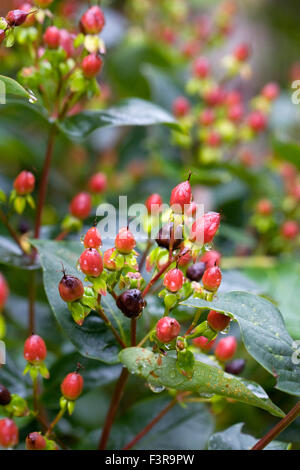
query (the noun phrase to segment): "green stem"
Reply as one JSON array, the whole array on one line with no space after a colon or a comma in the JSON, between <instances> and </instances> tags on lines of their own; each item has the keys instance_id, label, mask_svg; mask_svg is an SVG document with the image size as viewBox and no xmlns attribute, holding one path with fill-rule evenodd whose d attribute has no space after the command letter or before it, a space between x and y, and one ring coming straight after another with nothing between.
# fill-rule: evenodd
<instances>
[{"instance_id":1,"label":"green stem","mask_svg":"<svg viewBox=\"0 0 300 470\"><path fill-rule=\"evenodd\" d=\"M51 423L45 435L47 437L49 437L51 435L52 431L56 425L60 420L63 416L66 410L65 408L64 408L60 410L53 421Z\"/></svg>"}]
</instances>

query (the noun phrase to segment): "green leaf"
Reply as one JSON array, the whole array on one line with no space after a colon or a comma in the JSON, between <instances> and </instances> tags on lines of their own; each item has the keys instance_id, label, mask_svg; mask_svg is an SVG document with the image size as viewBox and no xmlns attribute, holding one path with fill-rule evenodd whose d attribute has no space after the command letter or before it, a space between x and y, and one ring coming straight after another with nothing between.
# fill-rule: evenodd
<instances>
[{"instance_id":1,"label":"green leaf","mask_svg":"<svg viewBox=\"0 0 300 470\"><path fill-rule=\"evenodd\" d=\"M6 95L11 95L20 97L25 98L31 101L34 101L35 99L31 92L28 91L15 80L9 77L4 76L0 74L0 84L4 83L5 87L5 91Z\"/></svg>"},{"instance_id":2,"label":"green leaf","mask_svg":"<svg viewBox=\"0 0 300 470\"><path fill-rule=\"evenodd\" d=\"M261 297L245 292L234 291L222 295L217 299L211 302L207 302L200 299L193 299L191 298L181 303L187 306L203 309L211 309L228 314L237 321L240 327L243 341L248 352L253 357L269 372L277 379L276 388L296 396L300 396L300 370L299 365L293 364L292 357L295 350L292 345L293 341L286 330L283 319L278 309L272 303Z\"/></svg>"},{"instance_id":3,"label":"green leaf","mask_svg":"<svg viewBox=\"0 0 300 470\"><path fill-rule=\"evenodd\" d=\"M11 239L7 237L0 236L0 264L16 267L21 269L30 270L35 270L40 268L40 264L36 261L32 264L32 259L28 256L24 255L18 245Z\"/></svg>"},{"instance_id":4,"label":"green leaf","mask_svg":"<svg viewBox=\"0 0 300 470\"><path fill-rule=\"evenodd\" d=\"M66 335L71 341L79 352L84 356L110 364L118 362L117 354L119 349L111 332L96 313L91 313L85 320L83 325L79 326L74 322L65 302L63 302L58 293L58 285L61 279L62 275L60 271L62 262L67 273L78 277L83 281L85 276L76 269L76 265L83 248L80 242L59 242L44 240L34 240L32 243L36 246L39 252L44 276L44 287L52 310L58 322ZM102 305L105 311L116 307L108 296L103 298Z\"/></svg>"},{"instance_id":5,"label":"green leaf","mask_svg":"<svg viewBox=\"0 0 300 470\"><path fill-rule=\"evenodd\" d=\"M213 395L218 395L234 399L250 405L256 406L265 410L276 416L283 417L284 413L269 399L267 394L259 385L254 382L232 376L215 367L196 361L194 365L194 372L192 378L187 378L179 372L176 366L176 359L172 357L162 357L147 349L135 347L123 349L119 355L120 360L128 369L131 373L139 375L145 379L153 386L169 388L184 391L193 391L197 393Z\"/></svg>"},{"instance_id":6,"label":"green leaf","mask_svg":"<svg viewBox=\"0 0 300 470\"><path fill-rule=\"evenodd\" d=\"M242 429L245 423L237 423L224 431L213 434L210 438L208 442L208 450L250 450L255 445L258 440L252 436L247 434L242 433ZM289 444L283 442L273 441L264 450L288 450Z\"/></svg>"},{"instance_id":7,"label":"green leaf","mask_svg":"<svg viewBox=\"0 0 300 470\"><path fill-rule=\"evenodd\" d=\"M71 138L82 138L87 137L90 133L99 128L107 126L113 127L118 126L144 126L160 124L165 124L179 129L179 126L173 116L160 107L150 102L136 98L132 98L122 102L117 106L99 111L85 111L68 118L59 124L62 131Z\"/></svg>"},{"instance_id":8,"label":"green leaf","mask_svg":"<svg viewBox=\"0 0 300 470\"><path fill-rule=\"evenodd\" d=\"M295 142L287 141L274 140L273 143L273 150L276 156L283 160L288 161L293 164L300 170L300 148L299 144Z\"/></svg>"}]
</instances>

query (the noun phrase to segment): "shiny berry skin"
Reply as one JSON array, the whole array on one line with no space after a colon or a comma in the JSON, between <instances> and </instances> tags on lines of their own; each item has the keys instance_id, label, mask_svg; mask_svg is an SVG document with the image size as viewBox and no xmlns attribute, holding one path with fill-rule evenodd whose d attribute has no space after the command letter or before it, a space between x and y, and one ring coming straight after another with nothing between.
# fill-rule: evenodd
<instances>
[{"instance_id":1,"label":"shiny berry skin","mask_svg":"<svg viewBox=\"0 0 300 470\"><path fill-rule=\"evenodd\" d=\"M169 223L165 225L159 230L156 240L156 243L161 247L169 249L171 240L173 227L173 223ZM182 225L176 225L174 232L173 247L174 250L178 248L183 241L183 229Z\"/></svg>"},{"instance_id":2,"label":"shiny berry skin","mask_svg":"<svg viewBox=\"0 0 300 470\"><path fill-rule=\"evenodd\" d=\"M193 344L197 347L205 351L210 351L214 345L216 340L208 340L205 336L201 336L193 339Z\"/></svg>"},{"instance_id":3,"label":"shiny berry skin","mask_svg":"<svg viewBox=\"0 0 300 470\"><path fill-rule=\"evenodd\" d=\"M64 379L61 385L61 391L64 397L68 400L74 401L75 400L81 395L83 389L84 381L82 376L77 372L72 372L74 373L69 373Z\"/></svg>"},{"instance_id":4,"label":"shiny berry skin","mask_svg":"<svg viewBox=\"0 0 300 470\"><path fill-rule=\"evenodd\" d=\"M176 268L174 268L166 273L163 284L168 290L172 292L176 292L181 289L183 285L184 277L182 271Z\"/></svg>"},{"instance_id":5,"label":"shiny berry skin","mask_svg":"<svg viewBox=\"0 0 300 470\"><path fill-rule=\"evenodd\" d=\"M256 208L258 213L261 215L269 215L271 214L273 210L273 206L271 202L267 199L263 199L259 201Z\"/></svg>"},{"instance_id":6,"label":"shiny berry skin","mask_svg":"<svg viewBox=\"0 0 300 470\"><path fill-rule=\"evenodd\" d=\"M43 8L45 8L49 6L53 1L54 0L34 0L37 5Z\"/></svg>"},{"instance_id":7,"label":"shiny berry skin","mask_svg":"<svg viewBox=\"0 0 300 470\"><path fill-rule=\"evenodd\" d=\"M31 432L26 438L26 449L29 450L43 450L46 448L47 444L45 438L38 432Z\"/></svg>"},{"instance_id":8,"label":"shiny berry skin","mask_svg":"<svg viewBox=\"0 0 300 470\"><path fill-rule=\"evenodd\" d=\"M30 172L24 170L18 175L14 181L13 185L18 195L25 195L29 194L34 190L35 184L35 179L34 175Z\"/></svg>"},{"instance_id":9,"label":"shiny berry skin","mask_svg":"<svg viewBox=\"0 0 300 470\"><path fill-rule=\"evenodd\" d=\"M121 310L126 317L131 318L136 318L140 316L145 305L145 303L140 290L136 289L130 289L126 291L119 295L116 303L117 307Z\"/></svg>"},{"instance_id":10,"label":"shiny berry skin","mask_svg":"<svg viewBox=\"0 0 300 470\"><path fill-rule=\"evenodd\" d=\"M176 319L167 316L162 318L157 322L156 327L156 335L158 339L161 343L168 343L174 339L179 335L181 327L179 323Z\"/></svg>"},{"instance_id":11,"label":"shiny berry skin","mask_svg":"<svg viewBox=\"0 0 300 470\"><path fill-rule=\"evenodd\" d=\"M219 228L220 224L220 214L215 212L209 212L205 214L199 219L198 219L193 223L190 237L191 241L195 241L206 244L212 242L216 233Z\"/></svg>"},{"instance_id":12,"label":"shiny berry skin","mask_svg":"<svg viewBox=\"0 0 300 470\"><path fill-rule=\"evenodd\" d=\"M60 43L60 37L61 39L60 30L55 26L49 26L46 30L43 37L44 42L48 47L52 49L56 49L59 47Z\"/></svg>"},{"instance_id":13,"label":"shiny berry skin","mask_svg":"<svg viewBox=\"0 0 300 470\"><path fill-rule=\"evenodd\" d=\"M20 10L12 10L7 13L6 18L5 18L10 27L16 27L21 25L26 21L28 14L27 12Z\"/></svg>"},{"instance_id":14,"label":"shiny berry skin","mask_svg":"<svg viewBox=\"0 0 300 470\"><path fill-rule=\"evenodd\" d=\"M76 277L70 275L64 274L59 284L58 288L60 296L65 302L72 302L79 299L83 296L84 292L84 288L82 283L81 280Z\"/></svg>"},{"instance_id":15,"label":"shiny berry skin","mask_svg":"<svg viewBox=\"0 0 300 470\"><path fill-rule=\"evenodd\" d=\"M19 438L19 434L18 429L16 425L12 419L6 418L2 418L4 419L0 419L0 445L5 448L7 448L12 447L18 444Z\"/></svg>"},{"instance_id":16,"label":"shiny berry skin","mask_svg":"<svg viewBox=\"0 0 300 470\"><path fill-rule=\"evenodd\" d=\"M191 281L199 282L201 280L206 268L206 267L205 263L201 262L198 262L193 264L187 269L186 274L187 278Z\"/></svg>"},{"instance_id":17,"label":"shiny berry skin","mask_svg":"<svg viewBox=\"0 0 300 470\"><path fill-rule=\"evenodd\" d=\"M4 385L0 384L0 404L1 406L5 406L9 404L11 400L11 395L9 391Z\"/></svg>"},{"instance_id":18,"label":"shiny berry skin","mask_svg":"<svg viewBox=\"0 0 300 470\"><path fill-rule=\"evenodd\" d=\"M192 256L190 252L190 251L185 252L187 253L182 254L178 260L178 266L183 267L188 265L192 260Z\"/></svg>"},{"instance_id":19,"label":"shiny berry skin","mask_svg":"<svg viewBox=\"0 0 300 470\"><path fill-rule=\"evenodd\" d=\"M89 190L93 193L99 194L104 192L107 188L107 178L105 174L101 172L97 172L99 173L94 174L89 180L88 184Z\"/></svg>"},{"instance_id":20,"label":"shiny berry skin","mask_svg":"<svg viewBox=\"0 0 300 470\"><path fill-rule=\"evenodd\" d=\"M9 290L8 285L3 275L0 272L0 312L4 307L5 305L9 294Z\"/></svg>"},{"instance_id":21,"label":"shiny berry skin","mask_svg":"<svg viewBox=\"0 0 300 470\"><path fill-rule=\"evenodd\" d=\"M94 54L89 54L88 56L84 57L84 58L81 65L83 72L86 78L92 78L96 76L100 71L102 66L102 59Z\"/></svg>"},{"instance_id":22,"label":"shiny berry skin","mask_svg":"<svg viewBox=\"0 0 300 470\"><path fill-rule=\"evenodd\" d=\"M174 187L171 193L170 204L170 205L174 212L179 213L183 212L185 208L186 207L183 206L191 204L192 194L191 187L189 181L189 180L186 181L181 183Z\"/></svg>"},{"instance_id":23,"label":"shiny berry skin","mask_svg":"<svg viewBox=\"0 0 300 470\"><path fill-rule=\"evenodd\" d=\"M89 194L85 192L81 192L74 197L70 204L70 212L73 216L78 218L82 220L88 217L90 214L92 207L92 202L90 194Z\"/></svg>"},{"instance_id":24,"label":"shiny berry skin","mask_svg":"<svg viewBox=\"0 0 300 470\"><path fill-rule=\"evenodd\" d=\"M282 225L281 229L281 233L282 237L289 240L293 240L294 239L298 236L299 232L299 227L297 223L297 222L290 220L292 221L287 221Z\"/></svg>"},{"instance_id":25,"label":"shiny berry skin","mask_svg":"<svg viewBox=\"0 0 300 470\"><path fill-rule=\"evenodd\" d=\"M41 362L46 358L47 352L46 346L44 341L40 336L36 335L32 335L26 339L24 346L24 358L29 362L34 364L37 363L37 364Z\"/></svg>"},{"instance_id":26,"label":"shiny berry skin","mask_svg":"<svg viewBox=\"0 0 300 470\"><path fill-rule=\"evenodd\" d=\"M158 193L154 193L148 197L145 203L148 213L149 214L157 214L159 211L160 213L161 206L163 202L161 197Z\"/></svg>"},{"instance_id":27,"label":"shiny berry skin","mask_svg":"<svg viewBox=\"0 0 300 470\"><path fill-rule=\"evenodd\" d=\"M113 253L115 250L115 248L111 248L107 250L106 250L103 255L103 262L104 266L106 269L114 271L116 269L116 265L114 260L111 259L111 257Z\"/></svg>"},{"instance_id":28,"label":"shiny berry skin","mask_svg":"<svg viewBox=\"0 0 300 470\"><path fill-rule=\"evenodd\" d=\"M275 100L278 96L280 91L278 84L273 82L270 82L264 86L261 93L267 100L271 101Z\"/></svg>"},{"instance_id":29,"label":"shiny berry skin","mask_svg":"<svg viewBox=\"0 0 300 470\"><path fill-rule=\"evenodd\" d=\"M94 248L98 249L102 244L101 236L100 233L96 227L91 227L87 232L84 238L84 247L87 248Z\"/></svg>"},{"instance_id":30,"label":"shiny berry skin","mask_svg":"<svg viewBox=\"0 0 300 470\"><path fill-rule=\"evenodd\" d=\"M237 342L235 337L233 336L228 336L228 337L221 339L217 345L215 351L215 355L219 361L226 361L231 359L234 355L236 351L237 347Z\"/></svg>"},{"instance_id":31,"label":"shiny berry skin","mask_svg":"<svg viewBox=\"0 0 300 470\"><path fill-rule=\"evenodd\" d=\"M221 283L222 277L222 275L219 267L215 266L207 269L206 270L202 278L202 282L205 289L210 291L214 291L218 289Z\"/></svg>"},{"instance_id":32,"label":"shiny berry skin","mask_svg":"<svg viewBox=\"0 0 300 470\"><path fill-rule=\"evenodd\" d=\"M188 113L190 110L190 104L188 100L184 97L180 96L181 97L177 97L173 103L173 108L172 106L173 114L178 118L183 117L188 114Z\"/></svg>"},{"instance_id":33,"label":"shiny berry skin","mask_svg":"<svg viewBox=\"0 0 300 470\"><path fill-rule=\"evenodd\" d=\"M222 331L227 328L230 322L230 317L225 315L221 313L219 313L211 309L207 317L207 321L209 325L213 330L218 331Z\"/></svg>"},{"instance_id":34,"label":"shiny berry skin","mask_svg":"<svg viewBox=\"0 0 300 470\"><path fill-rule=\"evenodd\" d=\"M267 125L267 118L261 111L257 110L251 112L248 116L247 121L249 126L253 131L258 132L264 131Z\"/></svg>"},{"instance_id":35,"label":"shiny berry skin","mask_svg":"<svg viewBox=\"0 0 300 470\"><path fill-rule=\"evenodd\" d=\"M243 371L246 364L246 361L243 359L236 359L226 364L225 368L225 372L235 375L238 375Z\"/></svg>"},{"instance_id":36,"label":"shiny berry skin","mask_svg":"<svg viewBox=\"0 0 300 470\"><path fill-rule=\"evenodd\" d=\"M115 240L115 246L120 253L124 254L128 254L133 250L136 245L136 242L133 235L129 229L125 227L124 227L120 229L118 234Z\"/></svg>"},{"instance_id":37,"label":"shiny berry skin","mask_svg":"<svg viewBox=\"0 0 300 470\"><path fill-rule=\"evenodd\" d=\"M80 268L83 273L89 276L93 277L97 277L102 273L103 269L103 262L101 256L97 250L93 248L89 248L84 251L80 256L79 261Z\"/></svg>"},{"instance_id":38,"label":"shiny berry skin","mask_svg":"<svg viewBox=\"0 0 300 470\"><path fill-rule=\"evenodd\" d=\"M208 108L206 109L204 109L201 114L199 120L201 125L202 124L204 126L209 126L213 124L215 120L215 113L212 109Z\"/></svg>"},{"instance_id":39,"label":"shiny berry skin","mask_svg":"<svg viewBox=\"0 0 300 470\"><path fill-rule=\"evenodd\" d=\"M242 62L248 59L251 53L251 49L249 45L244 43L245 44L241 44L236 47L233 53L234 57L239 61Z\"/></svg>"},{"instance_id":40,"label":"shiny berry skin","mask_svg":"<svg viewBox=\"0 0 300 470\"><path fill-rule=\"evenodd\" d=\"M210 65L208 59L204 57L199 57L194 61L193 68L193 75L200 79L205 78L209 75L210 71Z\"/></svg>"},{"instance_id":41,"label":"shiny berry skin","mask_svg":"<svg viewBox=\"0 0 300 470\"><path fill-rule=\"evenodd\" d=\"M105 24L105 18L102 10L98 6L94 6L90 8L83 14L83 15L80 22L80 26L83 32L87 34L96 34L101 32Z\"/></svg>"},{"instance_id":42,"label":"shiny berry skin","mask_svg":"<svg viewBox=\"0 0 300 470\"><path fill-rule=\"evenodd\" d=\"M220 265L221 259L221 254L218 252L213 250L207 252L201 257L201 261L205 263L206 267L207 268L212 267L216 265Z\"/></svg>"}]
</instances>

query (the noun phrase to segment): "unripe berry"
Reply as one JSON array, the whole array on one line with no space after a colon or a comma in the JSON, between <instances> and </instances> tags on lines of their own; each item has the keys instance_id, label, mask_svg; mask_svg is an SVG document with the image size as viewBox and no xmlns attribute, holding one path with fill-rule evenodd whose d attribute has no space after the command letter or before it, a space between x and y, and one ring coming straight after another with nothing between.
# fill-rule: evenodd
<instances>
[{"instance_id":1,"label":"unripe berry","mask_svg":"<svg viewBox=\"0 0 300 470\"><path fill-rule=\"evenodd\" d=\"M54 0L34 0L37 5L43 8L47 8L53 1Z\"/></svg>"},{"instance_id":2,"label":"unripe berry","mask_svg":"<svg viewBox=\"0 0 300 470\"><path fill-rule=\"evenodd\" d=\"M171 193L170 201L170 205L174 212L179 212L179 213L184 211L184 207L185 205L189 205L191 203L192 195L191 187L189 182L189 179L179 184L175 187L173 189Z\"/></svg>"},{"instance_id":3,"label":"unripe berry","mask_svg":"<svg viewBox=\"0 0 300 470\"><path fill-rule=\"evenodd\" d=\"M278 84L273 82L270 82L264 86L261 93L267 100L272 101L276 99L278 97L280 89L279 88Z\"/></svg>"},{"instance_id":4,"label":"unripe berry","mask_svg":"<svg viewBox=\"0 0 300 470\"><path fill-rule=\"evenodd\" d=\"M96 249L92 248L89 248L84 251L80 256L79 261L80 268L83 273L89 276L93 277L97 277L102 273L103 269L103 262L101 257L99 253Z\"/></svg>"},{"instance_id":5,"label":"unripe berry","mask_svg":"<svg viewBox=\"0 0 300 470\"><path fill-rule=\"evenodd\" d=\"M3 275L0 272L0 312L4 307L5 305L9 294L9 290L8 285Z\"/></svg>"},{"instance_id":6,"label":"unripe berry","mask_svg":"<svg viewBox=\"0 0 300 470\"><path fill-rule=\"evenodd\" d=\"M176 292L181 289L183 285L184 277L182 271L176 268L174 268L166 273L163 284L168 290L172 292Z\"/></svg>"},{"instance_id":7,"label":"unripe berry","mask_svg":"<svg viewBox=\"0 0 300 470\"><path fill-rule=\"evenodd\" d=\"M145 203L147 210L149 214L156 214L161 211L160 210L161 206L163 202L161 197L159 194L155 193L148 197Z\"/></svg>"},{"instance_id":8,"label":"unripe berry","mask_svg":"<svg viewBox=\"0 0 300 470\"><path fill-rule=\"evenodd\" d=\"M200 116L200 124L202 124L204 126L209 126L214 123L215 119L215 114L213 110L209 108L203 110Z\"/></svg>"},{"instance_id":9,"label":"unripe berry","mask_svg":"<svg viewBox=\"0 0 300 470\"><path fill-rule=\"evenodd\" d=\"M248 116L247 120L248 124L253 131L258 132L264 131L267 125L267 118L261 111L257 110L251 112Z\"/></svg>"},{"instance_id":10,"label":"unripe berry","mask_svg":"<svg viewBox=\"0 0 300 470\"><path fill-rule=\"evenodd\" d=\"M233 336L228 336L228 337L221 339L217 345L215 351L215 356L221 361L226 361L231 359L234 355L236 351L237 347L237 342L235 337Z\"/></svg>"},{"instance_id":11,"label":"unripe berry","mask_svg":"<svg viewBox=\"0 0 300 470\"><path fill-rule=\"evenodd\" d=\"M216 340L208 340L205 336L201 336L193 339L193 344L201 349L205 351L210 351L214 345Z\"/></svg>"},{"instance_id":12,"label":"unripe berry","mask_svg":"<svg viewBox=\"0 0 300 470\"><path fill-rule=\"evenodd\" d=\"M271 202L267 199L263 199L259 201L257 205L257 212L261 215L269 215L271 214L273 210L273 206Z\"/></svg>"},{"instance_id":13,"label":"unripe berry","mask_svg":"<svg viewBox=\"0 0 300 470\"><path fill-rule=\"evenodd\" d=\"M179 323L176 319L167 316L162 318L157 322L156 329L156 335L159 341L163 343L168 343L174 339L179 335L181 327Z\"/></svg>"},{"instance_id":14,"label":"unripe berry","mask_svg":"<svg viewBox=\"0 0 300 470\"><path fill-rule=\"evenodd\" d=\"M243 370L245 366L246 362L244 359L236 359L226 364L225 369L226 372L235 375L239 375Z\"/></svg>"},{"instance_id":15,"label":"unripe berry","mask_svg":"<svg viewBox=\"0 0 300 470\"><path fill-rule=\"evenodd\" d=\"M92 6L94 7L89 8L83 15L80 21L80 26L83 32L89 34L96 34L101 32L105 24L105 18L103 13L100 7L96 6Z\"/></svg>"},{"instance_id":16,"label":"unripe berry","mask_svg":"<svg viewBox=\"0 0 300 470\"><path fill-rule=\"evenodd\" d=\"M129 229L125 227L124 227L120 229L118 234L115 240L115 246L119 252L123 254L127 254L131 252L134 248L136 246L136 242L133 235Z\"/></svg>"},{"instance_id":17,"label":"unripe berry","mask_svg":"<svg viewBox=\"0 0 300 470\"><path fill-rule=\"evenodd\" d=\"M27 12L20 10L12 10L7 13L6 18L5 18L10 27L16 27L21 25L26 21L28 14Z\"/></svg>"},{"instance_id":18,"label":"unripe berry","mask_svg":"<svg viewBox=\"0 0 300 470\"><path fill-rule=\"evenodd\" d=\"M187 269L186 274L187 278L191 281L199 282L201 280L206 268L205 263L203 262L198 262L193 264Z\"/></svg>"},{"instance_id":19,"label":"unripe berry","mask_svg":"<svg viewBox=\"0 0 300 470\"><path fill-rule=\"evenodd\" d=\"M46 358L47 352L46 346L44 341L40 336L36 335L32 335L26 339L24 346L24 358L29 362L34 364L37 363L37 364L41 362Z\"/></svg>"},{"instance_id":20,"label":"unripe berry","mask_svg":"<svg viewBox=\"0 0 300 470\"><path fill-rule=\"evenodd\" d=\"M89 54L88 56L84 57L84 58L81 65L83 72L86 78L92 78L96 76L99 72L101 70L102 64L102 59L94 54Z\"/></svg>"},{"instance_id":21,"label":"unripe berry","mask_svg":"<svg viewBox=\"0 0 300 470\"><path fill-rule=\"evenodd\" d=\"M13 447L14 446L18 444L19 436L18 428L17 427L13 420L8 418L2 418L4 419L0 419L0 445L5 448Z\"/></svg>"},{"instance_id":22,"label":"unripe berry","mask_svg":"<svg viewBox=\"0 0 300 470\"><path fill-rule=\"evenodd\" d=\"M285 239L292 240L296 238L298 236L299 232L299 227L296 221L294 221L290 220L292 221L287 221L282 225L281 230L281 234Z\"/></svg>"},{"instance_id":23,"label":"unripe berry","mask_svg":"<svg viewBox=\"0 0 300 470\"><path fill-rule=\"evenodd\" d=\"M84 192L81 192L75 196L71 202L70 207L70 212L73 216L78 218L82 220L88 217L90 213L92 208L92 204L91 197L88 193Z\"/></svg>"},{"instance_id":24,"label":"unripe berry","mask_svg":"<svg viewBox=\"0 0 300 470\"><path fill-rule=\"evenodd\" d=\"M248 59L249 55L250 57L251 50L249 46L250 45L243 43L245 44L241 44L236 47L233 53L234 57L239 61L242 62Z\"/></svg>"},{"instance_id":25,"label":"unripe berry","mask_svg":"<svg viewBox=\"0 0 300 470\"><path fill-rule=\"evenodd\" d=\"M60 296L65 302L72 302L79 299L83 296L84 292L84 288L82 283L80 279L78 278L64 273L64 274L60 282L58 287Z\"/></svg>"},{"instance_id":26,"label":"unripe berry","mask_svg":"<svg viewBox=\"0 0 300 470\"><path fill-rule=\"evenodd\" d=\"M158 235L156 239L156 243L161 247L169 249L172 235L173 228L174 224L173 223L169 223L165 225L159 230ZM183 241L183 229L182 225L176 225L174 230L173 241L173 249L176 250L180 245Z\"/></svg>"},{"instance_id":27,"label":"unripe berry","mask_svg":"<svg viewBox=\"0 0 300 470\"><path fill-rule=\"evenodd\" d=\"M208 76L210 72L210 65L208 59L204 57L199 57L194 61L193 68L193 75L197 77L198 78L204 78Z\"/></svg>"},{"instance_id":28,"label":"unripe berry","mask_svg":"<svg viewBox=\"0 0 300 470\"><path fill-rule=\"evenodd\" d=\"M75 400L81 395L83 389L84 381L81 375L77 372L72 372L74 373L69 373L64 379L61 385L61 391L64 397L68 400L74 401Z\"/></svg>"},{"instance_id":29,"label":"unripe berry","mask_svg":"<svg viewBox=\"0 0 300 470\"><path fill-rule=\"evenodd\" d=\"M219 313L211 309L207 317L207 321L210 327L216 331L222 331L227 328L230 322L230 317L225 315L221 313Z\"/></svg>"},{"instance_id":30,"label":"unripe berry","mask_svg":"<svg viewBox=\"0 0 300 470\"><path fill-rule=\"evenodd\" d=\"M131 318L135 318L139 317L145 305L145 303L140 290L136 289L130 289L126 291L119 295L116 303L117 307L123 312L126 317Z\"/></svg>"},{"instance_id":31,"label":"unripe berry","mask_svg":"<svg viewBox=\"0 0 300 470\"><path fill-rule=\"evenodd\" d=\"M107 178L105 174L101 172L97 172L99 173L94 174L89 180L88 184L89 190L93 193L99 194L104 192L106 190L107 186Z\"/></svg>"},{"instance_id":32,"label":"unripe berry","mask_svg":"<svg viewBox=\"0 0 300 470\"><path fill-rule=\"evenodd\" d=\"M205 289L210 291L214 291L218 289L221 283L222 277L221 271L220 271L219 267L215 266L210 268L209 268L205 271L203 276L202 278L202 282Z\"/></svg>"},{"instance_id":33,"label":"unripe berry","mask_svg":"<svg viewBox=\"0 0 300 470\"><path fill-rule=\"evenodd\" d=\"M221 258L221 254L217 251L212 250L207 252L201 257L201 261L205 263L206 267L207 268L212 267L216 265L220 265Z\"/></svg>"},{"instance_id":34,"label":"unripe berry","mask_svg":"<svg viewBox=\"0 0 300 470\"><path fill-rule=\"evenodd\" d=\"M102 244L101 236L100 233L96 227L91 227L87 232L84 238L84 247L87 248L94 248L98 249Z\"/></svg>"},{"instance_id":35,"label":"unripe berry","mask_svg":"<svg viewBox=\"0 0 300 470\"><path fill-rule=\"evenodd\" d=\"M5 406L9 404L11 400L11 395L9 391L4 385L0 384L0 404L1 406Z\"/></svg>"},{"instance_id":36,"label":"unripe berry","mask_svg":"<svg viewBox=\"0 0 300 470\"><path fill-rule=\"evenodd\" d=\"M35 179L34 175L30 172L24 170L18 175L14 181L13 185L18 195L25 195L29 194L34 190L35 184Z\"/></svg>"},{"instance_id":37,"label":"unripe berry","mask_svg":"<svg viewBox=\"0 0 300 470\"><path fill-rule=\"evenodd\" d=\"M44 437L38 432L31 432L26 438L26 449L29 450L43 450L46 448L47 444L47 443Z\"/></svg>"},{"instance_id":38,"label":"unripe berry","mask_svg":"<svg viewBox=\"0 0 300 470\"><path fill-rule=\"evenodd\" d=\"M184 97L180 96L181 97L177 97L173 103L173 113L177 118L184 117L189 112L190 108L190 104L188 100Z\"/></svg>"},{"instance_id":39,"label":"unripe berry","mask_svg":"<svg viewBox=\"0 0 300 470\"><path fill-rule=\"evenodd\" d=\"M106 269L114 271L116 268L116 264L114 260L110 258L115 250L115 248L111 248L107 250L106 250L103 255L103 262L104 266Z\"/></svg>"},{"instance_id":40,"label":"unripe berry","mask_svg":"<svg viewBox=\"0 0 300 470\"><path fill-rule=\"evenodd\" d=\"M43 37L44 42L49 48L54 49L58 48L60 44L60 30L55 26L49 26L46 30Z\"/></svg>"},{"instance_id":41,"label":"unripe berry","mask_svg":"<svg viewBox=\"0 0 300 470\"><path fill-rule=\"evenodd\" d=\"M205 214L199 219L198 219L193 223L190 237L191 241L195 241L206 244L212 242L215 235L220 225L220 214L215 212L209 212Z\"/></svg>"}]
</instances>

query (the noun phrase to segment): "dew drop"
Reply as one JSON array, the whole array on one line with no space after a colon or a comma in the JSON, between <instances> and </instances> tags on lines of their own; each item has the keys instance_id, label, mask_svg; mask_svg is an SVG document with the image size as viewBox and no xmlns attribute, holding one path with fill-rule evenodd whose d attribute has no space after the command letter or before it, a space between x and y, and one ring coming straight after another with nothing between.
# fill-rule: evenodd
<instances>
[{"instance_id":1,"label":"dew drop","mask_svg":"<svg viewBox=\"0 0 300 470\"><path fill-rule=\"evenodd\" d=\"M147 384L150 389L153 393L160 393L164 391L165 389L165 387L160 385L154 385L150 383Z\"/></svg>"}]
</instances>

